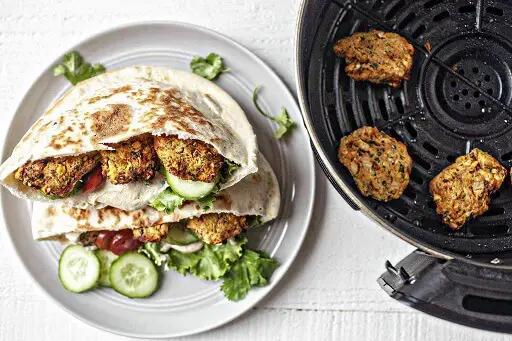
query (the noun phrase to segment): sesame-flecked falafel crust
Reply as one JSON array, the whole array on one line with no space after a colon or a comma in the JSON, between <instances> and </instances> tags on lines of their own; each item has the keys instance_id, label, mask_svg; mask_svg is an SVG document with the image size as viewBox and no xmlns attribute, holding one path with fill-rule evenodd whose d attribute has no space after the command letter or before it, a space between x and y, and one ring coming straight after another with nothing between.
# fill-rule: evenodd
<instances>
[{"instance_id":1,"label":"sesame-flecked falafel crust","mask_svg":"<svg viewBox=\"0 0 512 341\"><path fill-rule=\"evenodd\" d=\"M365 196L370 196L377 200L386 201L399 198L406 188L409 182L412 168L412 160L408 153L405 145L374 127L362 127L353 132L349 135L342 138L338 154L339 161L346 166L353 178L360 192Z\"/></svg>"},{"instance_id":2,"label":"sesame-flecked falafel crust","mask_svg":"<svg viewBox=\"0 0 512 341\"><path fill-rule=\"evenodd\" d=\"M198 140L192 139L180 139L176 136L156 136L154 139L154 147L159 158L166 170L175 176L185 180L199 181L209 183L214 182L223 164L224 159L222 155L217 152L213 146Z\"/></svg>"},{"instance_id":3,"label":"sesame-flecked falafel crust","mask_svg":"<svg viewBox=\"0 0 512 341\"><path fill-rule=\"evenodd\" d=\"M154 173L151 151L142 144L142 150L130 139L147 134L154 136L175 136L184 140L198 140L212 147L224 158L240 166L226 181L219 185L221 189L229 187L248 175L257 171L257 147L255 134L243 111L232 97L212 82L189 72L174 70L163 67L135 66L105 73L78 83L44 113L32 126L14 149L12 154L0 167L0 183L17 196L24 199L46 202L54 201L81 208L94 208L109 205L128 210L140 208L157 197L161 190L161 176ZM28 177L26 181L19 181L14 175L17 169L35 162L34 171L43 166L50 158L81 157L91 152L103 152L103 171L108 180L105 185L89 192L80 191L64 198L50 198L38 188L49 181ZM131 193L127 196L119 195L117 185L123 185L123 193ZM141 186L149 177L149 186ZM134 198L140 198L137 202L127 201ZM65 191L56 191L63 195Z\"/></svg>"},{"instance_id":4,"label":"sesame-flecked falafel crust","mask_svg":"<svg viewBox=\"0 0 512 341\"><path fill-rule=\"evenodd\" d=\"M455 230L460 229L468 219L481 215L489 209L489 203L491 199L491 195L500 188L506 177L507 171L497 160L487 153L475 148L465 155L458 157L453 164L447 167L436 176L430 183L429 188L437 207L436 212L441 215L443 223Z\"/></svg>"},{"instance_id":5,"label":"sesame-flecked falafel crust","mask_svg":"<svg viewBox=\"0 0 512 341\"><path fill-rule=\"evenodd\" d=\"M366 80L377 84L384 83L397 88L403 80L408 80L413 63L414 48L406 39L395 33L373 30L369 32L358 32L337 42L334 47L335 54L345 58L347 65L345 70L349 77L358 80Z\"/></svg>"}]
</instances>

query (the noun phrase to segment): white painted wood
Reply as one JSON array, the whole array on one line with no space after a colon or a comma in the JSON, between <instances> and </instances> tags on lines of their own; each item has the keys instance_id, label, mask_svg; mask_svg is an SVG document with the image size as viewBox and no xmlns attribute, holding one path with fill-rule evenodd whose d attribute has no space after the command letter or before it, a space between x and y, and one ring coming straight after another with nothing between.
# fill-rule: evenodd
<instances>
[{"instance_id":1,"label":"white painted wood","mask_svg":"<svg viewBox=\"0 0 512 341\"><path fill-rule=\"evenodd\" d=\"M351 210L330 186L318 168L318 190L313 222L305 244L287 277L269 297L250 313L230 324L212 332L188 338L192 340L391 340L507 340L508 336L476 330L451 324L414 311L389 299L374 281L382 271L384 260L397 261L414 249L383 230L361 214ZM121 24L143 20L175 20L199 24L228 35L252 50L270 65L294 91L293 47L298 0L115 0L94 0L82 1L60 0L30 0L22 1L0 0L0 96L1 110L0 135L2 142L7 130L7 123L23 91L28 87L34 76L65 48L98 31ZM43 295L20 266L2 227L0 231L0 340L127 340L89 327L63 311Z\"/></svg>"}]
</instances>

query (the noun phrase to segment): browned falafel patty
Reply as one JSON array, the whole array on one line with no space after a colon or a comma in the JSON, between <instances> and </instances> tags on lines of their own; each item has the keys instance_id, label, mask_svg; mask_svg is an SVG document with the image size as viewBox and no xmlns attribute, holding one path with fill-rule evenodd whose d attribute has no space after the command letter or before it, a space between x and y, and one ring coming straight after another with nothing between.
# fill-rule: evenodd
<instances>
[{"instance_id":1,"label":"browned falafel patty","mask_svg":"<svg viewBox=\"0 0 512 341\"><path fill-rule=\"evenodd\" d=\"M180 139L174 136L154 136L154 146L157 154L166 170L172 174L184 180L200 181L209 183L214 182L223 164L224 158L214 147L204 142L193 139Z\"/></svg>"},{"instance_id":2,"label":"browned falafel patty","mask_svg":"<svg viewBox=\"0 0 512 341\"><path fill-rule=\"evenodd\" d=\"M163 223L165 224L158 224L147 227L133 229L133 237L143 242L157 242L164 238L167 234L169 230L169 224Z\"/></svg>"},{"instance_id":3,"label":"browned falafel patty","mask_svg":"<svg viewBox=\"0 0 512 341\"><path fill-rule=\"evenodd\" d=\"M338 41L334 47L334 51L337 56L345 58L347 65L345 69L349 77L358 80L366 80L375 83L385 83L397 88L403 80L408 80L410 71L413 65L414 48L407 40L399 35L394 33L373 30L369 32L359 32Z\"/></svg>"},{"instance_id":4,"label":"browned falafel patty","mask_svg":"<svg viewBox=\"0 0 512 341\"><path fill-rule=\"evenodd\" d=\"M153 138L151 134L143 134L122 142L108 145L116 150L108 150L100 151L101 155L101 160L102 172L112 184L125 184L134 181L147 181L154 177L157 166L156 154L153 145Z\"/></svg>"},{"instance_id":5,"label":"browned falafel patty","mask_svg":"<svg viewBox=\"0 0 512 341\"><path fill-rule=\"evenodd\" d=\"M30 187L40 189L47 196L66 197L72 191L79 180L86 174L96 167L100 161L100 155L96 152L92 152L75 156L57 157L28 162L16 170L14 174L15 179Z\"/></svg>"},{"instance_id":6,"label":"browned falafel patty","mask_svg":"<svg viewBox=\"0 0 512 341\"><path fill-rule=\"evenodd\" d=\"M238 235L248 228L249 224L246 216L239 216L229 213L213 213L201 215L203 216L190 219L187 223L187 227L195 232L205 243L212 244L218 244L230 238Z\"/></svg>"},{"instance_id":7,"label":"browned falafel patty","mask_svg":"<svg viewBox=\"0 0 512 341\"><path fill-rule=\"evenodd\" d=\"M360 192L365 196L370 196L381 201L386 201L399 198L408 185L412 166L412 160L408 153L405 145L374 127L362 127L353 132L349 135L342 138L338 154L339 161L347 167L351 174Z\"/></svg>"},{"instance_id":8,"label":"browned falafel patty","mask_svg":"<svg viewBox=\"0 0 512 341\"><path fill-rule=\"evenodd\" d=\"M458 157L454 163L443 170L430 182L429 188L437 207L436 212L442 216L443 223L456 230L461 228L468 219L481 215L489 209L490 195L499 189L506 177L507 171L497 160L487 153L475 148L468 154Z\"/></svg>"}]
</instances>

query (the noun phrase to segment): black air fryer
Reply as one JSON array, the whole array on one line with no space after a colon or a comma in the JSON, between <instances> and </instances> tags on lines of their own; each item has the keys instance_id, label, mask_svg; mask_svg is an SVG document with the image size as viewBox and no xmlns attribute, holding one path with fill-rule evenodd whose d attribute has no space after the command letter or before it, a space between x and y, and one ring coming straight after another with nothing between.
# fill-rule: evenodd
<instances>
[{"instance_id":1,"label":"black air fryer","mask_svg":"<svg viewBox=\"0 0 512 341\"><path fill-rule=\"evenodd\" d=\"M473 148L487 151L509 170L512 164L512 2L488 0L384 0L353 1L306 0L299 15L296 49L297 77L304 120L319 163L333 185L354 210L360 210L391 232L419 248L395 266L386 261L386 271L377 281L391 297L416 309L441 318L473 327L512 333L512 190L509 176L499 191L493 195L489 210L483 215L467 222L461 230L454 231L442 224L428 189L429 183L435 175ZM414 162L410 184L400 199L385 203L361 196L348 172L337 159L340 138L362 126L374 126L405 143ZM372 29L394 32L406 38L415 48L414 64L409 80L397 88L351 80L344 71L345 61L333 55L334 42L356 32L366 32Z\"/></svg>"}]
</instances>

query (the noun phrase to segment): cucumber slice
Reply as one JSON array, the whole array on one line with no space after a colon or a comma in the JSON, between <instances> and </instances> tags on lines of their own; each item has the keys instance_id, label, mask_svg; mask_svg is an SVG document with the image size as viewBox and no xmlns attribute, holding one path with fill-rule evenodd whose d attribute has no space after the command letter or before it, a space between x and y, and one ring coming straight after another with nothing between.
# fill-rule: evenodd
<instances>
[{"instance_id":1,"label":"cucumber slice","mask_svg":"<svg viewBox=\"0 0 512 341\"><path fill-rule=\"evenodd\" d=\"M174 192L178 194L184 198L190 200L196 200L204 197L210 193L215 187L219 177L217 177L213 183L209 183L198 181L184 180L172 174L165 170L165 175L168 183Z\"/></svg>"},{"instance_id":2,"label":"cucumber slice","mask_svg":"<svg viewBox=\"0 0 512 341\"><path fill-rule=\"evenodd\" d=\"M86 291L96 286L100 276L100 262L94 253L94 252L86 250L82 245L71 245L64 250L60 257L58 270L59 278L64 288L72 292L79 293Z\"/></svg>"},{"instance_id":3,"label":"cucumber slice","mask_svg":"<svg viewBox=\"0 0 512 341\"><path fill-rule=\"evenodd\" d=\"M159 274L153 262L145 256L135 251L131 251L123 254L112 263L109 276L110 278L110 282L114 290L130 298L142 298L147 297L154 293L158 286L159 278Z\"/></svg>"},{"instance_id":4,"label":"cucumber slice","mask_svg":"<svg viewBox=\"0 0 512 341\"><path fill-rule=\"evenodd\" d=\"M117 255L108 250L97 250L95 253L99 260L101 265L101 269L100 276L98 283L102 286L111 287L109 276L110 269L111 265L118 257Z\"/></svg>"},{"instance_id":5,"label":"cucumber slice","mask_svg":"<svg viewBox=\"0 0 512 341\"><path fill-rule=\"evenodd\" d=\"M194 233L181 224L172 224L166 237L165 241L170 244L187 245L196 242L200 240L195 233Z\"/></svg>"}]
</instances>

